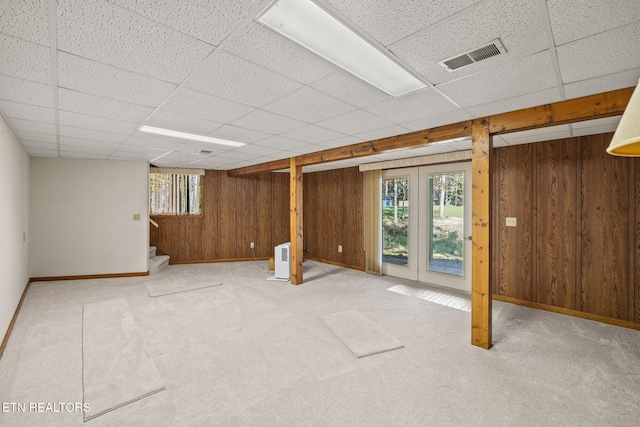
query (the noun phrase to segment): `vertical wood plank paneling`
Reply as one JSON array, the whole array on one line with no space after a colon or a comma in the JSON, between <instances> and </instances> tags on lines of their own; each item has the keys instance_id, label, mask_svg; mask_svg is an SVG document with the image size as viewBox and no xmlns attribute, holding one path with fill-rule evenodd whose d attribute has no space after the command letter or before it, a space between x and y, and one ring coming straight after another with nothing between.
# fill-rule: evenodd
<instances>
[{"instance_id":1,"label":"vertical wood plank paneling","mask_svg":"<svg viewBox=\"0 0 640 427\"><path fill-rule=\"evenodd\" d=\"M582 194L581 209L582 213L581 224L582 237L581 252L580 303L579 309L587 312L624 320L629 320L628 300L629 266L629 222L628 218L629 200L629 159L607 155L605 151L610 140L610 135L589 136L582 145L581 184Z\"/></svg>"},{"instance_id":2,"label":"vertical wood plank paneling","mask_svg":"<svg viewBox=\"0 0 640 427\"><path fill-rule=\"evenodd\" d=\"M498 245L498 269L496 290L497 294L531 301L533 297L532 268L533 264L533 242L532 229L533 213L532 209L533 199L533 150L531 144L505 147L498 150L498 192L497 197L499 213L496 218L499 238ZM515 217L517 221L517 227L506 227L506 217Z\"/></svg>"},{"instance_id":3,"label":"vertical wood plank paneling","mask_svg":"<svg viewBox=\"0 0 640 427\"><path fill-rule=\"evenodd\" d=\"M273 249L275 245L272 238L273 234L273 225L272 214L273 210L272 181L270 174L262 174L256 176L256 218L255 241L255 253L257 257L273 257Z\"/></svg>"},{"instance_id":4,"label":"vertical wood plank paneling","mask_svg":"<svg viewBox=\"0 0 640 427\"><path fill-rule=\"evenodd\" d=\"M304 241L305 257L317 257L318 249L318 227L314 226L317 221L314 217L319 216L319 210L317 202L317 174L313 173L306 173L304 179L304 212L305 220Z\"/></svg>"},{"instance_id":5,"label":"vertical wood plank paneling","mask_svg":"<svg viewBox=\"0 0 640 427\"><path fill-rule=\"evenodd\" d=\"M305 174L305 249L309 249L308 256L314 258L337 263L360 269L365 269L363 209L364 197L364 175L356 168L346 168L319 172ZM338 245L343 246L343 253L338 253Z\"/></svg>"},{"instance_id":6,"label":"vertical wood plank paneling","mask_svg":"<svg viewBox=\"0 0 640 427\"><path fill-rule=\"evenodd\" d=\"M222 179L220 183L220 196L218 200L219 208L220 233L219 238L220 258L225 259L237 258L237 248L236 235L237 231L236 227L238 198L237 197L237 179Z\"/></svg>"},{"instance_id":7,"label":"vertical wood plank paneling","mask_svg":"<svg viewBox=\"0 0 640 427\"><path fill-rule=\"evenodd\" d=\"M285 242L289 241L290 237L289 198L289 173L272 173L273 191L273 217L272 221L273 227L273 238L272 242L274 247ZM273 247L271 253L273 254Z\"/></svg>"},{"instance_id":8,"label":"vertical wood plank paneling","mask_svg":"<svg viewBox=\"0 0 640 427\"><path fill-rule=\"evenodd\" d=\"M536 190L535 194L536 210L536 251L535 262L537 274L536 284L537 289L535 301L546 304L575 310L576 259L576 241L575 237L577 222L576 176L577 172L577 143L575 139L568 139L535 144L536 156L535 168L536 176Z\"/></svg>"},{"instance_id":9,"label":"vertical wood plank paneling","mask_svg":"<svg viewBox=\"0 0 640 427\"><path fill-rule=\"evenodd\" d=\"M252 252L249 244L256 241L257 209L256 176L251 176L236 178L237 192L236 205L236 213L237 217L235 221L236 227L236 256L242 258L252 258Z\"/></svg>"},{"instance_id":10,"label":"vertical wood plank paneling","mask_svg":"<svg viewBox=\"0 0 640 427\"><path fill-rule=\"evenodd\" d=\"M210 170L205 172L205 176L203 180L202 209L203 214L202 227L202 249L201 253L202 259L216 259L218 255L216 250L218 238L218 220L216 199L218 194L219 180L219 172Z\"/></svg>"}]
</instances>

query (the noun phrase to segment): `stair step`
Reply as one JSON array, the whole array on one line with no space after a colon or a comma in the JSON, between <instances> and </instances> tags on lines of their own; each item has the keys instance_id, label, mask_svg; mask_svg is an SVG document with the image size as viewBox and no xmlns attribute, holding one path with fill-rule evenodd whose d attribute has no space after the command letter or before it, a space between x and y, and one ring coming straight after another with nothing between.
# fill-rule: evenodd
<instances>
[{"instance_id":1,"label":"stair step","mask_svg":"<svg viewBox=\"0 0 640 427\"><path fill-rule=\"evenodd\" d=\"M155 246L150 246L149 249L149 258L152 258L156 256L157 252L157 247Z\"/></svg>"},{"instance_id":2,"label":"stair step","mask_svg":"<svg viewBox=\"0 0 640 427\"><path fill-rule=\"evenodd\" d=\"M169 265L170 256L166 255L161 255L157 256L149 258L149 274L157 274Z\"/></svg>"}]
</instances>

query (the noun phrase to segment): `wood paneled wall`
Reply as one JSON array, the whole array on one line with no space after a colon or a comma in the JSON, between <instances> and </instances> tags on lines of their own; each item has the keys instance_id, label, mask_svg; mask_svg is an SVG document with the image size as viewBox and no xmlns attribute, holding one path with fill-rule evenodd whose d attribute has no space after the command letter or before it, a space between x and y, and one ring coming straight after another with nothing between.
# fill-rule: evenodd
<instances>
[{"instance_id":1,"label":"wood paneled wall","mask_svg":"<svg viewBox=\"0 0 640 427\"><path fill-rule=\"evenodd\" d=\"M160 225L156 236L151 232L151 244L158 246L159 252L169 254L172 262L190 262L241 259L249 259L253 256L250 247L251 242L255 242L255 252L257 257L272 257L274 246L289 240L289 175L285 173L270 173L234 178L228 177L226 171L217 171L207 170L203 182L202 215L195 217L170 217L166 216L152 217Z\"/></svg>"},{"instance_id":2,"label":"wood paneled wall","mask_svg":"<svg viewBox=\"0 0 640 427\"><path fill-rule=\"evenodd\" d=\"M613 134L603 134L495 149L494 238L492 249L494 258L493 281L494 295L503 296L625 321L640 322L640 273L636 266L640 264L640 168L640 160L610 156L605 151ZM505 217L517 217L517 227L505 227Z\"/></svg>"},{"instance_id":3,"label":"wood paneled wall","mask_svg":"<svg viewBox=\"0 0 640 427\"><path fill-rule=\"evenodd\" d=\"M363 219L364 175L357 167L310 173L304 174L304 240L305 256L314 259L326 261L362 270L365 268ZM342 245L342 253L338 252L338 245Z\"/></svg>"}]
</instances>

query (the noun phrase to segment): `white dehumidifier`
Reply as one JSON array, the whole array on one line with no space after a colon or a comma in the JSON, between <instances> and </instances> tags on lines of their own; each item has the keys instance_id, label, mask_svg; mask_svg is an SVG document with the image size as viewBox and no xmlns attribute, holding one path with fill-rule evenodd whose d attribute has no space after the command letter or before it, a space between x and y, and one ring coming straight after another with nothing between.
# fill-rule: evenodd
<instances>
[{"instance_id":1,"label":"white dehumidifier","mask_svg":"<svg viewBox=\"0 0 640 427\"><path fill-rule=\"evenodd\" d=\"M274 259L275 263L275 279L283 279L287 280L290 279L290 257L291 243L287 242L282 244L275 247Z\"/></svg>"}]
</instances>

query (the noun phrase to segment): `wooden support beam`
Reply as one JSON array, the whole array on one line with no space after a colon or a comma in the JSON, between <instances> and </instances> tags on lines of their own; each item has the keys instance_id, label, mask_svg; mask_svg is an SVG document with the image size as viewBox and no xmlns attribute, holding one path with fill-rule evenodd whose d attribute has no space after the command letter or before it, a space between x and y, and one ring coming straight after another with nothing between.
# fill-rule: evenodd
<instances>
[{"instance_id":1,"label":"wooden support beam","mask_svg":"<svg viewBox=\"0 0 640 427\"><path fill-rule=\"evenodd\" d=\"M303 176L302 167L298 162L298 158L292 157L289 162L290 166L290 224L291 246L290 262L291 276L291 284L298 285L303 283L303 182Z\"/></svg>"},{"instance_id":2,"label":"wooden support beam","mask_svg":"<svg viewBox=\"0 0 640 427\"><path fill-rule=\"evenodd\" d=\"M474 119L472 127L472 263L472 323L471 340L473 345L487 349L491 348L492 332L492 293L490 277L490 205L492 141L489 132L489 124L488 119Z\"/></svg>"},{"instance_id":3,"label":"wooden support beam","mask_svg":"<svg viewBox=\"0 0 640 427\"><path fill-rule=\"evenodd\" d=\"M623 113L635 88L631 87L569 100L495 115L488 118L490 124L489 133L495 135L546 127L620 115ZM304 166L356 158L397 150L422 147L433 142L471 136L471 121L457 123L367 142L310 153L299 157L298 165ZM284 169L288 167L289 159L284 159L227 171L229 176L242 176Z\"/></svg>"},{"instance_id":4,"label":"wooden support beam","mask_svg":"<svg viewBox=\"0 0 640 427\"><path fill-rule=\"evenodd\" d=\"M430 143L458 138L471 137L471 122L467 121L434 128L376 140L307 154L298 157L298 165L306 166L373 155L391 151L422 147ZM285 169L289 166L288 159L284 159L241 168L228 171L228 176L240 176Z\"/></svg>"},{"instance_id":5,"label":"wooden support beam","mask_svg":"<svg viewBox=\"0 0 640 427\"><path fill-rule=\"evenodd\" d=\"M236 169L230 170L227 172L227 176L232 177L244 176L286 169L289 167L289 158L259 164Z\"/></svg>"},{"instance_id":6,"label":"wooden support beam","mask_svg":"<svg viewBox=\"0 0 640 427\"><path fill-rule=\"evenodd\" d=\"M502 134L546 127L614 116L622 115L633 93L634 87L568 100L495 115L490 117L490 134Z\"/></svg>"}]
</instances>

